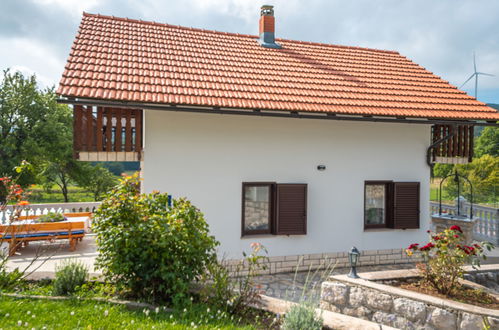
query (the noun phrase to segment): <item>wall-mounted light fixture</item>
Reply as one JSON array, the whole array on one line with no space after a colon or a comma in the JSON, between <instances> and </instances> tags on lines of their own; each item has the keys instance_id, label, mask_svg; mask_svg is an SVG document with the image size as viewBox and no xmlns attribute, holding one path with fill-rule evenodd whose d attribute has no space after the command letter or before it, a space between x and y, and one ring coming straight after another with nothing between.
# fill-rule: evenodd
<instances>
[{"instance_id":1,"label":"wall-mounted light fixture","mask_svg":"<svg viewBox=\"0 0 499 330\"><path fill-rule=\"evenodd\" d=\"M327 168L326 167L325 165L318 165L317 168L317 170L322 171L323 171Z\"/></svg>"}]
</instances>

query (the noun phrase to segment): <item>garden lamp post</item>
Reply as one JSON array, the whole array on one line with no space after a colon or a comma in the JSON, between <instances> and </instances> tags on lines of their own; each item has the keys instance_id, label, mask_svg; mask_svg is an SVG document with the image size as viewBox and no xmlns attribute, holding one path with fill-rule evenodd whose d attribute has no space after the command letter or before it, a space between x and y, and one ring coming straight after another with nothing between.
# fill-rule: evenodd
<instances>
[{"instance_id":1,"label":"garden lamp post","mask_svg":"<svg viewBox=\"0 0 499 330\"><path fill-rule=\"evenodd\" d=\"M352 247L352 248L349 253L349 260L351 267L350 274L349 272L348 277L353 278L359 278L356 271L356 266L359 259L360 253L356 247Z\"/></svg>"}]
</instances>

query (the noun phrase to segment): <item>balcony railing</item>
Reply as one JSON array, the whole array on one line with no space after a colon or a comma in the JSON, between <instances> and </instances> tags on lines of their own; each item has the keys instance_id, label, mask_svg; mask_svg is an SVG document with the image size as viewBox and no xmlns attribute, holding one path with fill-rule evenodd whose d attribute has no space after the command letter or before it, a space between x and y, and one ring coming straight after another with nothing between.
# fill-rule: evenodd
<instances>
[{"instance_id":1,"label":"balcony railing","mask_svg":"<svg viewBox=\"0 0 499 330\"><path fill-rule=\"evenodd\" d=\"M75 158L85 161L139 161L142 149L142 110L138 109L131 109L75 105L73 110L74 114L73 122L74 124L74 150Z\"/></svg>"},{"instance_id":2,"label":"balcony railing","mask_svg":"<svg viewBox=\"0 0 499 330\"><path fill-rule=\"evenodd\" d=\"M472 161L473 155L473 148L474 130L472 125L458 125L454 126L450 125L434 125L432 128L432 142L435 142L448 136L453 134L453 136L441 143L433 149L432 156L432 163L448 163L452 164L461 163L467 163Z\"/></svg>"}]
</instances>

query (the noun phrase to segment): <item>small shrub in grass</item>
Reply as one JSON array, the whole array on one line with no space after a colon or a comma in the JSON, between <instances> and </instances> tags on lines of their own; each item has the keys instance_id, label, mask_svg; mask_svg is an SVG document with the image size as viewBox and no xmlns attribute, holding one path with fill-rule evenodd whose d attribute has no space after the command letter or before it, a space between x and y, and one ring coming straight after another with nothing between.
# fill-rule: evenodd
<instances>
[{"instance_id":1,"label":"small shrub in grass","mask_svg":"<svg viewBox=\"0 0 499 330\"><path fill-rule=\"evenodd\" d=\"M115 285L119 291L130 293L131 297L158 303L168 302L183 303L188 302L190 285L205 271L207 266L216 260L215 247L219 244L209 233L209 228L201 212L186 199L174 199L172 205L168 208L168 195L157 192L146 194L139 194L139 177L135 175L123 178L118 186L109 193L95 214L93 220L93 229L97 234L96 239L99 255L96 261L96 266L101 269L106 280Z\"/></svg>"},{"instance_id":2,"label":"small shrub in grass","mask_svg":"<svg viewBox=\"0 0 499 330\"><path fill-rule=\"evenodd\" d=\"M310 304L304 303L292 306L285 316L284 321L282 325L282 329L287 330L311 330L322 329L323 325L323 319L315 314L315 308Z\"/></svg>"},{"instance_id":3,"label":"small shrub in grass","mask_svg":"<svg viewBox=\"0 0 499 330\"><path fill-rule=\"evenodd\" d=\"M76 292L77 289L84 284L88 276L88 269L83 263L75 261L69 260L70 261L65 261L60 265L56 267L56 274L55 279L53 285L53 293L56 295L70 295Z\"/></svg>"},{"instance_id":4,"label":"small shrub in grass","mask_svg":"<svg viewBox=\"0 0 499 330\"><path fill-rule=\"evenodd\" d=\"M207 270L201 277L202 288L200 292L201 300L207 303L210 303L230 313L244 317L251 311L248 307L256 301L260 293L258 286L255 282L255 276L267 268L268 259L266 255L268 251L259 243L251 243L252 250L250 254L243 253L243 259L238 263L234 265L231 270L225 261L218 262L214 262L208 265ZM265 255L261 255L262 251Z\"/></svg>"}]
</instances>

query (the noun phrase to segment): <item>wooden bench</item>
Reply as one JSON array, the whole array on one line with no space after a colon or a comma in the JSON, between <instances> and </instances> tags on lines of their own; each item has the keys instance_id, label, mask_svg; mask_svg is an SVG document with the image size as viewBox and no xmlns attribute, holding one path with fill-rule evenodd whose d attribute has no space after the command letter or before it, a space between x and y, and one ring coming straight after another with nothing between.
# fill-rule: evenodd
<instances>
[{"instance_id":1,"label":"wooden bench","mask_svg":"<svg viewBox=\"0 0 499 330\"><path fill-rule=\"evenodd\" d=\"M0 226L0 240L3 241L9 242L9 256L13 256L19 247L26 246L32 241L38 241L47 240L52 241L58 239L68 239L70 244L70 251L74 251L78 242L82 240L85 234L85 221L67 221L47 223L30 223L22 221L37 218L33 216L29 216L21 218L14 224ZM90 216L90 213L65 214L65 216L70 218L75 217L79 217Z\"/></svg>"}]
</instances>

